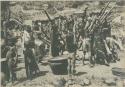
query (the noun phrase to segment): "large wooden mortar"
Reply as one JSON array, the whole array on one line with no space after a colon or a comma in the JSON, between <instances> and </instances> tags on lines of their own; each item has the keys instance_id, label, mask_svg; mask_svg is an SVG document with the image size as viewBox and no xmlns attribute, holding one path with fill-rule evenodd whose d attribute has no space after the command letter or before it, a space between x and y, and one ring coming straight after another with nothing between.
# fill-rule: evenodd
<instances>
[{"instance_id":1,"label":"large wooden mortar","mask_svg":"<svg viewBox=\"0 0 125 87\"><path fill-rule=\"evenodd\" d=\"M55 57L49 60L49 62L51 69L53 73L53 74L60 75L66 75L68 71L67 72L68 60L66 56L57 56L59 57Z\"/></svg>"}]
</instances>

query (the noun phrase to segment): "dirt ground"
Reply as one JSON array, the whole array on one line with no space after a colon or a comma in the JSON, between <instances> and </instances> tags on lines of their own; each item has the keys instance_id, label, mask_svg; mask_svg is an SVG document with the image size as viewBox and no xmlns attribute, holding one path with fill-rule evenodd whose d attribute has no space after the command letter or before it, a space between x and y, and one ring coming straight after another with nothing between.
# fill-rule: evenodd
<instances>
[{"instance_id":1,"label":"dirt ground","mask_svg":"<svg viewBox=\"0 0 125 87\"><path fill-rule=\"evenodd\" d=\"M76 76L75 74L74 78L76 81L76 82L80 80L81 79L87 78L91 83L90 85L86 86L83 87L123 87L123 84L119 77L113 75L111 69L114 67L125 68L125 60L124 55L125 57L125 51L120 51L119 54L120 61L118 61L115 63L110 63L110 66L101 65L97 64L93 67L90 67L88 61L84 62L87 64L83 66L81 61L77 61L76 64ZM53 74L49 65L43 65L40 63L39 62L39 66L41 73L42 74L32 80L27 80L26 78L26 74L24 64L24 62L20 63L19 62L17 69L18 67L17 75L18 81L16 81L13 85L10 83L7 84L8 87L12 87L10 86L17 87L32 87L36 86L39 87L37 86L44 87L51 87L46 85L49 84L55 81L60 78L65 78L67 81L68 76L66 75L55 75ZM104 79L114 79L116 84L117 85L112 85L108 86L108 85L104 83ZM118 80L115 80L116 79Z\"/></svg>"}]
</instances>

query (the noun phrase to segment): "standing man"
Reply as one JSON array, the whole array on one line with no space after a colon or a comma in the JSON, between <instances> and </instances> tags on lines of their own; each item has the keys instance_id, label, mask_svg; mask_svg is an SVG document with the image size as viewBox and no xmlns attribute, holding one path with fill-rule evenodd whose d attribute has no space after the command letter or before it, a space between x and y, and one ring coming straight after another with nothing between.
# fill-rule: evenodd
<instances>
[{"instance_id":1,"label":"standing man","mask_svg":"<svg viewBox=\"0 0 125 87\"><path fill-rule=\"evenodd\" d=\"M95 35L94 31L90 36L90 48L91 52L90 61L90 66L93 67L95 62L95 53L94 49L95 45L95 37L94 33Z\"/></svg>"},{"instance_id":2,"label":"standing man","mask_svg":"<svg viewBox=\"0 0 125 87\"><path fill-rule=\"evenodd\" d=\"M58 49L59 43L59 38L58 25L56 24L55 23L56 20L54 20L52 24L52 32L51 36L52 34L51 39L52 39L51 42L51 48L52 56L54 57L59 56L59 47Z\"/></svg>"},{"instance_id":3,"label":"standing man","mask_svg":"<svg viewBox=\"0 0 125 87\"><path fill-rule=\"evenodd\" d=\"M69 82L69 84L72 84L73 76L73 75L75 72L75 61L76 57L75 59L76 52L76 48L77 48L75 43L74 42L74 35L72 31L70 30L69 30L67 36L66 37L67 51L69 52L69 56L68 65L69 63L68 68Z\"/></svg>"}]
</instances>

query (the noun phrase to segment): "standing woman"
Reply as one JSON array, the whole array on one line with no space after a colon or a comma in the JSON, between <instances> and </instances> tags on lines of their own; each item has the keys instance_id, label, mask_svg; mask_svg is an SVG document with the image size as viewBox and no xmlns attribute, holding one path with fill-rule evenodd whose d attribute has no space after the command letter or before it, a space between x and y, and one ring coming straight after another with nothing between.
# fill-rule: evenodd
<instances>
[{"instance_id":1,"label":"standing woman","mask_svg":"<svg viewBox=\"0 0 125 87\"><path fill-rule=\"evenodd\" d=\"M28 79L32 79L33 73L34 71L35 73L35 75L40 71L38 66L36 62L36 60L34 54L34 50L35 44L33 36L33 34L30 27L26 27L26 30L24 34L24 49L25 47L24 51L25 65L26 70L26 74Z\"/></svg>"},{"instance_id":2,"label":"standing woman","mask_svg":"<svg viewBox=\"0 0 125 87\"><path fill-rule=\"evenodd\" d=\"M28 79L32 79L32 74L31 65L30 67L31 63L31 59L30 59L32 56L32 52L29 47L29 46L28 42L27 45L25 42L25 46L24 44L25 48L24 54L25 64L26 74Z\"/></svg>"},{"instance_id":3,"label":"standing woman","mask_svg":"<svg viewBox=\"0 0 125 87\"><path fill-rule=\"evenodd\" d=\"M16 80L17 80L15 68L16 68L16 57L17 57L16 53L17 55L16 51L16 47L13 42L11 44L10 42L9 50L6 55L7 61L8 66L10 75L10 81L12 81L12 83Z\"/></svg>"},{"instance_id":4,"label":"standing woman","mask_svg":"<svg viewBox=\"0 0 125 87\"><path fill-rule=\"evenodd\" d=\"M35 57L33 52L32 47L30 42L27 42L25 45L25 49L24 54L25 62L26 74L28 79L32 79L33 77L33 76L34 71L36 76L39 72L39 68L36 62Z\"/></svg>"}]
</instances>

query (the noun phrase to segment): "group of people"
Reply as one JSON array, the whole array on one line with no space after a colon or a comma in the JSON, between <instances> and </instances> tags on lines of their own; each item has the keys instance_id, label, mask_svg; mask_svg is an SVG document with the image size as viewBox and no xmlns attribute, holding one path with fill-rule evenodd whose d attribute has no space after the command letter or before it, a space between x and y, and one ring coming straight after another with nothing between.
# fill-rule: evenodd
<instances>
[{"instance_id":1,"label":"group of people","mask_svg":"<svg viewBox=\"0 0 125 87\"><path fill-rule=\"evenodd\" d=\"M24 58L25 67L26 71L26 75L28 79L32 79L33 77L38 75L40 72L40 70L38 66L37 60L37 54L39 53L35 51L42 49L40 55L38 55L39 57L43 57L45 54L45 46L42 42L40 45L40 48L37 47L37 44L35 44L35 40L32 35L33 35L30 27L28 26L24 26L25 30L23 32L21 29L20 33L18 33L19 36L17 36L17 34L15 27L13 30L9 30L6 32L7 36L6 40L3 33L1 46L2 50L1 52L2 56L1 54L2 59L4 59L4 61L1 61L2 68L1 71L4 72L5 76L5 79L10 82L13 82L17 80L16 72L17 70L18 64L20 61L20 57L22 61Z\"/></svg>"},{"instance_id":2,"label":"group of people","mask_svg":"<svg viewBox=\"0 0 125 87\"><path fill-rule=\"evenodd\" d=\"M16 67L18 63L18 59L19 55L18 46L20 44L21 49L22 47L22 52L24 56L25 65L26 73L28 79L31 79L40 72L40 70L37 63L41 62L42 58L46 55L50 55L48 51L51 51L51 55L54 57L61 55L63 55L67 50L69 54L69 61L70 65L68 70L69 74L74 73L75 73L75 63L77 52L78 49L79 51L81 47L83 52L83 59L82 57L83 63L83 65L85 60L87 52L90 56L89 60L90 64L94 65L96 63L104 64L108 65L112 61L119 61L118 55L116 50L118 48L122 50L123 49L121 44L119 43L118 42L115 36L111 36L111 27L109 21L108 23L106 18L103 23L104 24L100 24L100 26L95 26L92 24L98 24L97 20L95 23L95 19L98 20L98 17L99 13L87 13L87 7L80 16L75 15L71 15L67 17L60 16L52 21L46 22L42 24L42 22L38 21L35 22L33 27L25 25L20 31L20 35L18 37L13 35L11 32L15 33L17 30L13 32L14 29L7 29L8 31L6 32L7 36L5 40L3 38L2 51L2 58L6 58L7 64L8 73L9 72L7 77L13 81L17 80L16 73ZM7 71L4 68L3 69L3 71ZM18 45L18 41L20 41L20 42ZM94 26L94 29L91 28ZM70 70L72 67L72 71ZM4 67L6 66L1 66Z\"/></svg>"}]
</instances>

